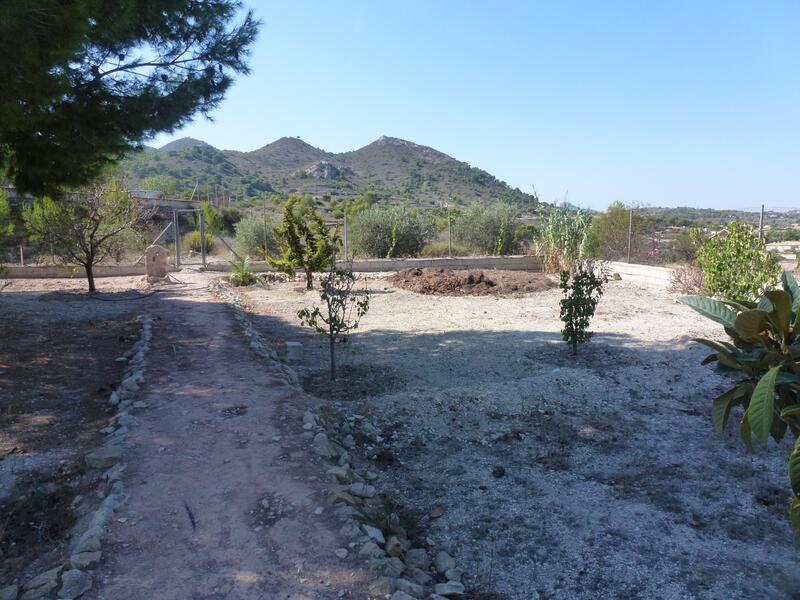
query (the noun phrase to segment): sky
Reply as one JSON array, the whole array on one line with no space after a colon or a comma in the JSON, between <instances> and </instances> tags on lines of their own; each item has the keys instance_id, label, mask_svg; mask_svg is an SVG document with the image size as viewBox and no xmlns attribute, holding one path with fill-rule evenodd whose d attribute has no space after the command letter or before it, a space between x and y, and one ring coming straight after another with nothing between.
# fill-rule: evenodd
<instances>
[{"instance_id":1,"label":"sky","mask_svg":"<svg viewBox=\"0 0 800 600\"><path fill-rule=\"evenodd\" d=\"M333 152L355 150L386 134L430 146L487 171L506 182L549 202L566 200L579 206L602 209L614 201L645 206L683 206L753 209L764 202L771 209L800 207L800 1L762 1L576 2L407 0L391 2L341 0L337 2L244 0L264 24L251 55L252 74L238 78L211 122L200 118L173 134L157 137L154 146L187 135L224 149L253 150L283 136L298 136L314 146Z\"/></svg>"}]
</instances>

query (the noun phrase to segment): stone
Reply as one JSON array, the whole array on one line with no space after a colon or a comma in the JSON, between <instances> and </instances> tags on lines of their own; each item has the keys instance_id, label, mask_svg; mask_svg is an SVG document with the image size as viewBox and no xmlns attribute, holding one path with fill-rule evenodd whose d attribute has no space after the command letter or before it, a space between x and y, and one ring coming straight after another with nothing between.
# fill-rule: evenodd
<instances>
[{"instance_id":1,"label":"stone","mask_svg":"<svg viewBox=\"0 0 800 600\"><path fill-rule=\"evenodd\" d=\"M17 600L18 595L19 591L19 587L17 584L13 584L4 587L0 589L0 600Z\"/></svg>"},{"instance_id":2,"label":"stone","mask_svg":"<svg viewBox=\"0 0 800 600\"><path fill-rule=\"evenodd\" d=\"M102 556L102 551L90 551L88 552L83 552L74 554L70 557L69 562L70 566L74 569L87 570L92 570L98 566Z\"/></svg>"},{"instance_id":3,"label":"stone","mask_svg":"<svg viewBox=\"0 0 800 600\"><path fill-rule=\"evenodd\" d=\"M405 557L405 563L409 566L418 568L424 570L428 569L430 565L430 558L427 551L425 549L417 548L413 548L408 550Z\"/></svg>"},{"instance_id":4,"label":"stone","mask_svg":"<svg viewBox=\"0 0 800 600\"><path fill-rule=\"evenodd\" d=\"M386 542L385 547L386 554L390 556L401 557L405 550L404 546L396 536L390 536Z\"/></svg>"},{"instance_id":5,"label":"stone","mask_svg":"<svg viewBox=\"0 0 800 600\"><path fill-rule=\"evenodd\" d=\"M404 591L398 590L391 596L390 600L415 600L415 597L410 595Z\"/></svg>"},{"instance_id":6,"label":"stone","mask_svg":"<svg viewBox=\"0 0 800 600\"><path fill-rule=\"evenodd\" d=\"M147 402L143 401L134 401L132 405L134 407L132 408L143 409L148 407L148 406Z\"/></svg>"},{"instance_id":7,"label":"stone","mask_svg":"<svg viewBox=\"0 0 800 600\"><path fill-rule=\"evenodd\" d=\"M338 558L343 559L347 558L348 554L348 550L345 548L338 548L334 553Z\"/></svg>"},{"instance_id":8,"label":"stone","mask_svg":"<svg viewBox=\"0 0 800 600\"><path fill-rule=\"evenodd\" d=\"M57 587L59 582L59 576L62 570L61 566L47 571L35 577L26 583L24 587L25 593L22 595L21 600L34 600L46 595Z\"/></svg>"},{"instance_id":9,"label":"stone","mask_svg":"<svg viewBox=\"0 0 800 600\"><path fill-rule=\"evenodd\" d=\"M167 251L163 246L157 245L149 245L145 251L145 262L146 274L148 282L153 283L161 280L167 277Z\"/></svg>"},{"instance_id":10,"label":"stone","mask_svg":"<svg viewBox=\"0 0 800 600\"><path fill-rule=\"evenodd\" d=\"M386 558L372 561L371 560L370 565L372 569L377 575L395 578L399 577L405 571L405 565L401 560L395 557Z\"/></svg>"},{"instance_id":11,"label":"stone","mask_svg":"<svg viewBox=\"0 0 800 600\"><path fill-rule=\"evenodd\" d=\"M368 541L362 545L359 551L359 556L370 557L382 557L384 554L383 550L373 541Z\"/></svg>"},{"instance_id":12,"label":"stone","mask_svg":"<svg viewBox=\"0 0 800 600\"><path fill-rule=\"evenodd\" d=\"M381 545L385 544L385 539L381 530L377 528L367 524L363 524L362 529L366 535L377 543Z\"/></svg>"},{"instance_id":13,"label":"stone","mask_svg":"<svg viewBox=\"0 0 800 600\"><path fill-rule=\"evenodd\" d=\"M406 579L400 578L395 582L397 590L407 593L407 594L416 598L421 598L424 593L424 589L423 586L412 582Z\"/></svg>"},{"instance_id":14,"label":"stone","mask_svg":"<svg viewBox=\"0 0 800 600\"><path fill-rule=\"evenodd\" d=\"M445 578L449 581L456 581L460 582L462 578L463 574L460 570L456 568L451 568L453 569L448 569L445 573Z\"/></svg>"},{"instance_id":15,"label":"stone","mask_svg":"<svg viewBox=\"0 0 800 600\"><path fill-rule=\"evenodd\" d=\"M321 432L316 434L313 440L313 449L316 454L324 458L333 458L338 455L329 440L327 435Z\"/></svg>"},{"instance_id":16,"label":"stone","mask_svg":"<svg viewBox=\"0 0 800 600\"><path fill-rule=\"evenodd\" d=\"M83 571L77 569L73 569L65 572L62 576L62 585L58 593L59 599L68 600L74 600L90 589L92 585L92 580L91 575Z\"/></svg>"},{"instance_id":17,"label":"stone","mask_svg":"<svg viewBox=\"0 0 800 600\"><path fill-rule=\"evenodd\" d=\"M76 554L87 552L96 552L101 550L100 537L102 533L102 530L96 527L92 527L79 538L73 551Z\"/></svg>"},{"instance_id":18,"label":"stone","mask_svg":"<svg viewBox=\"0 0 800 600\"><path fill-rule=\"evenodd\" d=\"M443 574L447 571L456 567L455 561L447 552L443 551L439 551L436 555L434 561L434 565L438 573Z\"/></svg>"},{"instance_id":19,"label":"stone","mask_svg":"<svg viewBox=\"0 0 800 600\"><path fill-rule=\"evenodd\" d=\"M357 482L349 485L348 491L354 496L365 498L371 498L375 496L376 490L374 486L367 484Z\"/></svg>"},{"instance_id":20,"label":"stone","mask_svg":"<svg viewBox=\"0 0 800 600\"><path fill-rule=\"evenodd\" d=\"M346 484L352 482L356 478L355 474L352 469L347 466L334 466L326 472L330 475L333 475L337 482Z\"/></svg>"},{"instance_id":21,"label":"stone","mask_svg":"<svg viewBox=\"0 0 800 600\"><path fill-rule=\"evenodd\" d=\"M371 593L380 597L387 597L395 590L394 579L388 578L380 578L369 585L369 590Z\"/></svg>"},{"instance_id":22,"label":"stone","mask_svg":"<svg viewBox=\"0 0 800 600\"><path fill-rule=\"evenodd\" d=\"M357 504L357 500L351 495L343 490L333 489L328 494L328 502L331 504L339 504L339 503L348 505L353 506Z\"/></svg>"},{"instance_id":23,"label":"stone","mask_svg":"<svg viewBox=\"0 0 800 600\"><path fill-rule=\"evenodd\" d=\"M618 281L622 279L621 275L617 272L613 272L615 273L612 273L612 279Z\"/></svg>"},{"instance_id":24,"label":"stone","mask_svg":"<svg viewBox=\"0 0 800 600\"><path fill-rule=\"evenodd\" d=\"M438 595L447 597L454 596L459 596L464 594L465 590L464 586L460 582L450 581L449 582L436 584L433 591Z\"/></svg>"},{"instance_id":25,"label":"stone","mask_svg":"<svg viewBox=\"0 0 800 600\"><path fill-rule=\"evenodd\" d=\"M340 533L343 537L352 538L358 537L361 534L360 529L357 523L353 521L344 524L340 529Z\"/></svg>"},{"instance_id":26,"label":"stone","mask_svg":"<svg viewBox=\"0 0 800 600\"><path fill-rule=\"evenodd\" d=\"M119 404L120 400L119 394L115 391L113 392L112 392L109 398L109 401L112 406L115 406Z\"/></svg>"},{"instance_id":27,"label":"stone","mask_svg":"<svg viewBox=\"0 0 800 600\"><path fill-rule=\"evenodd\" d=\"M123 450L118 447L111 446L100 448L89 453L85 457L85 461L88 467L100 469L107 469L112 466L121 461L123 457Z\"/></svg>"},{"instance_id":28,"label":"stone","mask_svg":"<svg viewBox=\"0 0 800 600\"><path fill-rule=\"evenodd\" d=\"M407 568L408 576L409 578L416 583L423 586L427 585L433 578L426 572L418 568Z\"/></svg>"}]
</instances>

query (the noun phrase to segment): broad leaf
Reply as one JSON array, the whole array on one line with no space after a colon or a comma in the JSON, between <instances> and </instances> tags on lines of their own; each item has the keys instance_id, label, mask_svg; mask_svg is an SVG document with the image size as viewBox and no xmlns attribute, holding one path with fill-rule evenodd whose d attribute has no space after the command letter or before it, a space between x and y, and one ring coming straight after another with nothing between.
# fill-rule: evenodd
<instances>
[{"instance_id":1,"label":"broad leaf","mask_svg":"<svg viewBox=\"0 0 800 600\"><path fill-rule=\"evenodd\" d=\"M777 366L770 369L758 382L753 392L747 414L747 419L752 432L761 443L766 445L770 434L774 417L774 404L775 382L781 367Z\"/></svg>"},{"instance_id":2,"label":"broad leaf","mask_svg":"<svg viewBox=\"0 0 800 600\"><path fill-rule=\"evenodd\" d=\"M793 274L784 270L781 277L784 290L791 296L792 302L792 311L796 313L800 308L800 288Z\"/></svg>"},{"instance_id":3,"label":"broad leaf","mask_svg":"<svg viewBox=\"0 0 800 600\"><path fill-rule=\"evenodd\" d=\"M800 437L796 441L794 449L789 458L789 475L792 489L796 496L800 496Z\"/></svg>"},{"instance_id":4,"label":"broad leaf","mask_svg":"<svg viewBox=\"0 0 800 600\"><path fill-rule=\"evenodd\" d=\"M743 442L747 447L749 451L753 452L752 439L752 432L748 420L748 414L746 411L740 423L740 436Z\"/></svg>"},{"instance_id":5,"label":"broad leaf","mask_svg":"<svg viewBox=\"0 0 800 600\"><path fill-rule=\"evenodd\" d=\"M735 320L734 327L737 333L745 340L753 342L757 342L761 340L764 331L766 327L766 321L769 314L765 310L755 309L739 313Z\"/></svg>"},{"instance_id":6,"label":"broad leaf","mask_svg":"<svg viewBox=\"0 0 800 600\"><path fill-rule=\"evenodd\" d=\"M790 510L790 521L793 527L796 531L800 532L800 497L796 497L793 501Z\"/></svg>"},{"instance_id":7,"label":"broad leaf","mask_svg":"<svg viewBox=\"0 0 800 600\"><path fill-rule=\"evenodd\" d=\"M723 302L702 296L684 296L678 298L678 301L690 307L704 316L727 327L733 328L737 313Z\"/></svg>"},{"instance_id":8,"label":"broad leaf","mask_svg":"<svg viewBox=\"0 0 800 600\"><path fill-rule=\"evenodd\" d=\"M725 392L713 400L712 408L712 420L714 429L717 433L722 434L726 426L729 417L730 411L734 403L734 396L735 388Z\"/></svg>"},{"instance_id":9,"label":"broad leaf","mask_svg":"<svg viewBox=\"0 0 800 600\"><path fill-rule=\"evenodd\" d=\"M766 293L764 297L768 298L772 306L770 313L770 319L772 323L783 336L787 335L791 325L792 315L792 298L787 292L780 290L773 290Z\"/></svg>"},{"instance_id":10,"label":"broad leaf","mask_svg":"<svg viewBox=\"0 0 800 600\"><path fill-rule=\"evenodd\" d=\"M785 407L780 414L781 418L792 416L800 415L800 404L794 404Z\"/></svg>"}]
</instances>

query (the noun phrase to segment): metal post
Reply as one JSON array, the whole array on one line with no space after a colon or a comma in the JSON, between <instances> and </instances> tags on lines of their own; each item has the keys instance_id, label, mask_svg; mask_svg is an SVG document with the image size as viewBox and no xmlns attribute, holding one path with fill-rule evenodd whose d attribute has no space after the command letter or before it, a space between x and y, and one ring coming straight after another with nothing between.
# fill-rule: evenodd
<instances>
[{"instance_id":1,"label":"metal post","mask_svg":"<svg viewBox=\"0 0 800 600\"><path fill-rule=\"evenodd\" d=\"M180 260L181 251L180 246L180 239L178 223L178 215L177 210L173 210L173 228L175 240L175 266L179 269L181 265Z\"/></svg>"},{"instance_id":2,"label":"metal post","mask_svg":"<svg viewBox=\"0 0 800 600\"><path fill-rule=\"evenodd\" d=\"M764 212L764 204L762 204L761 207L760 211L759 228L759 239L763 239L763 234Z\"/></svg>"},{"instance_id":3,"label":"metal post","mask_svg":"<svg viewBox=\"0 0 800 600\"><path fill-rule=\"evenodd\" d=\"M264 232L264 260L266 261L268 249L267 250L268 241L267 222L266 218L267 206L267 196L266 192L263 192L263 200L264 198L263 206L262 217Z\"/></svg>"},{"instance_id":4,"label":"metal post","mask_svg":"<svg viewBox=\"0 0 800 600\"><path fill-rule=\"evenodd\" d=\"M20 260L20 266L24 267L25 266L24 262L24 258L23 247L22 245L19 246Z\"/></svg>"},{"instance_id":5,"label":"metal post","mask_svg":"<svg viewBox=\"0 0 800 600\"><path fill-rule=\"evenodd\" d=\"M200 236L201 261L204 268L206 267L206 233L204 212L199 210Z\"/></svg>"},{"instance_id":6,"label":"metal post","mask_svg":"<svg viewBox=\"0 0 800 600\"><path fill-rule=\"evenodd\" d=\"M452 258L451 225L451 212L449 204L447 208L448 230L448 258Z\"/></svg>"},{"instance_id":7,"label":"metal post","mask_svg":"<svg viewBox=\"0 0 800 600\"><path fill-rule=\"evenodd\" d=\"M627 262L630 263L631 261L631 255L632 233L632 222L633 212L632 208L629 212L629 226L628 235L627 258Z\"/></svg>"}]
</instances>

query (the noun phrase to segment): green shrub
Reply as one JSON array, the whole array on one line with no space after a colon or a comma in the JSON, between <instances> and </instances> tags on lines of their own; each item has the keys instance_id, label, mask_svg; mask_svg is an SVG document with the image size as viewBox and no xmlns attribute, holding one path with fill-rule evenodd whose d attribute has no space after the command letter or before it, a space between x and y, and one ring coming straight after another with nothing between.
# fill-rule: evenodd
<instances>
[{"instance_id":1,"label":"green shrub","mask_svg":"<svg viewBox=\"0 0 800 600\"><path fill-rule=\"evenodd\" d=\"M268 217L253 216L244 218L234 225L235 233L233 246L237 253L243 256L252 256L264 261L268 255L273 256L277 255L278 250L273 228Z\"/></svg>"},{"instance_id":2,"label":"green shrub","mask_svg":"<svg viewBox=\"0 0 800 600\"><path fill-rule=\"evenodd\" d=\"M582 260L586 255L587 245L587 236L590 224L590 219L586 214L579 210L573 213L567 208L558 208L551 212L542 230L538 251L543 257L545 270L552 273L565 270L572 271L575 264Z\"/></svg>"},{"instance_id":3,"label":"green shrub","mask_svg":"<svg viewBox=\"0 0 800 600\"><path fill-rule=\"evenodd\" d=\"M453 226L453 240L480 254L497 255L509 254L517 249L516 236L516 225L517 210L505 203L495 203L489 205L474 203L458 216Z\"/></svg>"},{"instance_id":4,"label":"green shrub","mask_svg":"<svg viewBox=\"0 0 800 600\"><path fill-rule=\"evenodd\" d=\"M733 221L727 226L727 235L718 235L701 240L697 253L697 264L703 271L705 278L705 284L709 294L736 301L745 300L756 300L767 290L775 286L782 271L775 258L766 253L765 244L748 224L741 221Z\"/></svg>"},{"instance_id":5,"label":"green shrub","mask_svg":"<svg viewBox=\"0 0 800 600\"><path fill-rule=\"evenodd\" d=\"M425 245L434 235L433 223L419 212L410 210L404 207L381 207L373 206L362 210L351 218L349 226L349 242L353 252L361 256L385 258L417 256Z\"/></svg>"},{"instance_id":6,"label":"green shrub","mask_svg":"<svg viewBox=\"0 0 800 600\"><path fill-rule=\"evenodd\" d=\"M190 250L196 252L201 252L201 235L199 231L192 231L183 237L183 249ZM215 240L212 234L206 231L205 238L206 253L208 253L212 251L215 245Z\"/></svg>"},{"instance_id":7,"label":"green shrub","mask_svg":"<svg viewBox=\"0 0 800 600\"><path fill-rule=\"evenodd\" d=\"M714 399L711 412L714 429L721 434L725 431L733 407L740 406L745 410L739 425L740 437L749 450L753 449L753 437L765 447L770 437L780 443L788 429L795 438L794 447L788 461L790 486L794 496L789 509L790 523L800 533L800 377L797 370L797 357L800 352L800 287L791 274L782 273L783 290L769 290L758 303L745 301L740 303L716 300L699 296L687 296L678 299L698 312L723 326L732 343L697 339L714 351L701 364L715 362L725 371L738 371L742 377L735 385Z\"/></svg>"},{"instance_id":8,"label":"green shrub","mask_svg":"<svg viewBox=\"0 0 800 600\"><path fill-rule=\"evenodd\" d=\"M439 241L426 244L420 252L420 256L426 258L441 258L448 257L449 250L447 241ZM470 249L463 245L452 243L452 256L468 256L471 254Z\"/></svg>"},{"instance_id":9,"label":"green shrub","mask_svg":"<svg viewBox=\"0 0 800 600\"><path fill-rule=\"evenodd\" d=\"M228 279L233 285L242 286L247 286L251 285L257 281L256 277L250 270L250 257L248 256L240 260L229 261L231 268Z\"/></svg>"},{"instance_id":10,"label":"green shrub","mask_svg":"<svg viewBox=\"0 0 800 600\"><path fill-rule=\"evenodd\" d=\"M243 216L240 209L236 207L231 207L222 209L221 217L223 229L226 234L231 235L235 235L235 226L242 220Z\"/></svg>"},{"instance_id":11,"label":"green shrub","mask_svg":"<svg viewBox=\"0 0 800 600\"><path fill-rule=\"evenodd\" d=\"M571 346L573 355L577 354L578 344L588 342L593 334L588 329L591 319L594 315L596 307L603 293L605 278L602 273L597 273L593 264L589 263L585 265L579 264L573 272L563 270L560 275L560 287L565 297L560 301L560 317L564 325L562 332L563 339Z\"/></svg>"}]
</instances>

